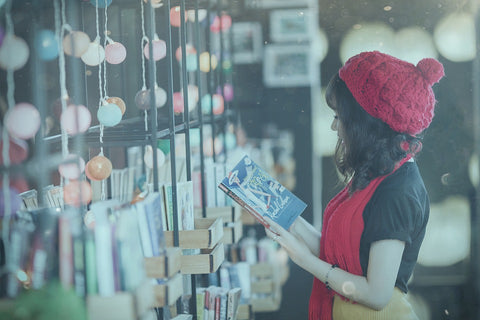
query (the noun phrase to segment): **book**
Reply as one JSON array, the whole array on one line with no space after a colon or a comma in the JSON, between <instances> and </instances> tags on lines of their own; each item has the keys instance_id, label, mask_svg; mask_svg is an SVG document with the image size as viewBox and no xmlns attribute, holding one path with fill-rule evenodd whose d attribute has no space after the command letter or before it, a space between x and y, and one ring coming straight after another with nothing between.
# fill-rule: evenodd
<instances>
[{"instance_id":1,"label":"book","mask_svg":"<svg viewBox=\"0 0 480 320\"><path fill-rule=\"evenodd\" d=\"M148 226L151 243L152 251L152 256L158 256L164 253L166 246L164 234L163 219L165 215L163 208L164 208L163 199L163 195L158 192L153 192L148 194L146 198L142 201L137 204L139 205L143 205L145 213Z\"/></svg>"},{"instance_id":2,"label":"book","mask_svg":"<svg viewBox=\"0 0 480 320\"><path fill-rule=\"evenodd\" d=\"M238 306L240 301L241 293L241 288L237 287L229 290L228 289L227 296L227 315L226 319L229 320L236 320L237 318L238 310Z\"/></svg>"},{"instance_id":3,"label":"book","mask_svg":"<svg viewBox=\"0 0 480 320\"><path fill-rule=\"evenodd\" d=\"M270 227L266 220L262 217L267 216L287 230L297 217L302 214L307 205L300 199L282 185L269 174L259 166L246 154L234 167L222 181L218 186L222 190L235 201L244 208L266 227Z\"/></svg>"}]
</instances>

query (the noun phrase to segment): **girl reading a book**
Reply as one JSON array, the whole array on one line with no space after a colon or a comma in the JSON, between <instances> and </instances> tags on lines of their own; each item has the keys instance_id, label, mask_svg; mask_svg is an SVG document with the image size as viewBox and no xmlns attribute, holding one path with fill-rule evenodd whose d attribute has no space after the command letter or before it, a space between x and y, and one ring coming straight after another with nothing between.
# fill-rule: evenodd
<instances>
[{"instance_id":1,"label":"girl reading a book","mask_svg":"<svg viewBox=\"0 0 480 320\"><path fill-rule=\"evenodd\" d=\"M377 51L361 53L349 59L328 84L326 96L327 102L335 113L331 129L337 131L338 139L335 158L338 170L344 175L346 187L329 202L324 213L321 234L302 218L298 217L288 232L270 220L271 229L265 231L286 250L293 261L314 276L309 306L309 320L374 319L418 319L406 298L407 283L412 274L425 233L429 212L429 198L414 158L421 148L421 135L430 124L434 114L435 97L431 87L444 76L443 66L436 60L429 58L421 60L416 66Z\"/></svg>"}]
</instances>

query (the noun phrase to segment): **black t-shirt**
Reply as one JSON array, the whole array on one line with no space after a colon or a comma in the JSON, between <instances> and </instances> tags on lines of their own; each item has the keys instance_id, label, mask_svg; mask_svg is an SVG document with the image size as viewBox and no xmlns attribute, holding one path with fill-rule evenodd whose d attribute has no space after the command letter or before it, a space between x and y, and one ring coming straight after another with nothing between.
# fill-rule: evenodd
<instances>
[{"instance_id":1,"label":"black t-shirt","mask_svg":"<svg viewBox=\"0 0 480 320\"><path fill-rule=\"evenodd\" d=\"M429 214L429 199L421 175L415 162L407 162L392 174L383 180L366 206L363 213L364 229L360 244L360 261L364 275L367 274L370 247L373 242L388 239L397 239L405 242L405 247L395 285L404 292L408 291L407 283L413 271L424 236Z\"/></svg>"}]
</instances>

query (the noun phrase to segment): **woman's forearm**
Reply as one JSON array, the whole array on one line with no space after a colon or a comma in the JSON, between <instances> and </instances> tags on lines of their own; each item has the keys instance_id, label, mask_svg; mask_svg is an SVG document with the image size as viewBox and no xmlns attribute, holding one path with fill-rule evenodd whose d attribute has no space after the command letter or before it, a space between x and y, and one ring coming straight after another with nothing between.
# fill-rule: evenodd
<instances>
[{"instance_id":1,"label":"woman's forearm","mask_svg":"<svg viewBox=\"0 0 480 320\"><path fill-rule=\"evenodd\" d=\"M298 217L295 221L290 230L294 235L302 239L306 244L309 248L313 255L318 257L320 249L320 241L321 233L317 230L309 223L302 217Z\"/></svg>"}]
</instances>

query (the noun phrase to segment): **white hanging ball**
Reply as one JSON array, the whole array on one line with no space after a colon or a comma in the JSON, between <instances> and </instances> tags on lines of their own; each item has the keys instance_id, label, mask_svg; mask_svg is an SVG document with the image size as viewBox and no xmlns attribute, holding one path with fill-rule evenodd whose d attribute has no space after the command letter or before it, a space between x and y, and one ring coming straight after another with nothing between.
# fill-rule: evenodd
<instances>
[{"instance_id":1,"label":"white hanging ball","mask_svg":"<svg viewBox=\"0 0 480 320\"><path fill-rule=\"evenodd\" d=\"M432 36L427 31L422 28L417 26L409 27L398 30L395 36L395 42L397 46L396 51L396 57L409 62L415 65L424 58L437 58L438 54L434 44Z\"/></svg>"},{"instance_id":2,"label":"white hanging ball","mask_svg":"<svg viewBox=\"0 0 480 320\"><path fill-rule=\"evenodd\" d=\"M463 62L473 60L476 55L476 42L475 21L473 13L460 12L453 13L441 19L435 27L434 34L434 41L441 55L454 62Z\"/></svg>"},{"instance_id":3,"label":"white hanging ball","mask_svg":"<svg viewBox=\"0 0 480 320\"><path fill-rule=\"evenodd\" d=\"M480 163L479 158L477 154L472 154L469 161L468 167L468 171L470 180L473 185L473 186L477 187L479 186L480 178L480 171L479 173Z\"/></svg>"},{"instance_id":4,"label":"white hanging ball","mask_svg":"<svg viewBox=\"0 0 480 320\"><path fill-rule=\"evenodd\" d=\"M105 52L104 48L97 42L95 41L90 43L87 50L81 57L82 61L87 65L92 66L96 66L103 62L105 58Z\"/></svg>"},{"instance_id":5,"label":"white hanging ball","mask_svg":"<svg viewBox=\"0 0 480 320\"><path fill-rule=\"evenodd\" d=\"M153 149L151 145L147 145L145 148L144 160L145 164L148 168L153 169ZM165 162L165 155L160 149L156 148L157 152L157 166L158 168L162 166Z\"/></svg>"},{"instance_id":6,"label":"white hanging ball","mask_svg":"<svg viewBox=\"0 0 480 320\"><path fill-rule=\"evenodd\" d=\"M63 49L65 54L77 57L81 57L87 50L89 46L90 42L89 36L85 33L81 31L73 31L64 36L63 41L62 40L63 45Z\"/></svg>"},{"instance_id":7,"label":"white hanging ball","mask_svg":"<svg viewBox=\"0 0 480 320\"><path fill-rule=\"evenodd\" d=\"M203 21L206 18L207 14L207 10L205 9L199 9L198 12L198 16L199 22ZM187 10L187 17L189 21L194 22L195 22L195 10Z\"/></svg>"},{"instance_id":8,"label":"white hanging ball","mask_svg":"<svg viewBox=\"0 0 480 320\"><path fill-rule=\"evenodd\" d=\"M0 48L0 67L6 70L17 70L23 67L27 63L29 56L29 49L27 44L25 40L12 34L7 34L4 38L2 45Z\"/></svg>"},{"instance_id":9,"label":"white hanging ball","mask_svg":"<svg viewBox=\"0 0 480 320\"><path fill-rule=\"evenodd\" d=\"M470 235L471 231L470 218L470 205L468 200L463 196L450 196L441 202L432 204L429 220L427 224L425 237L420 250L418 258L418 263L424 266L429 267L433 266L438 267L452 265L470 257Z\"/></svg>"},{"instance_id":10,"label":"white hanging ball","mask_svg":"<svg viewBox=\"0 0 480 320\"><path fill-rule=\"evenodd\" d=\"M325 93L326 89L322 88L321 90L315 90L313 98L317 102L312 104L312 118L314 134L313 137L313 150L316 155L320 157L323 156L330 156L334 155L336 145L338 140L337 133L331 129L334 113L328 106L325 99Z\"/></svg>"},{"instance_id":11,"label":"white hanging ball","mask_svg":"<svg viewBox=\"0 0 480 320\"><path fill-rule=\"evenodd\" d=\"M318 62L322 62L323 60L326 56L328 52L329 45L328 38L324 30L320 28L318 28L314 36L312 41L313 51L314 56Z\"/></svg>"},{"instance_id":12,"label":"white hanging ball","mask_svg":"<svg viewBox=\"0 0 480 320\"><path fill-rule=\"evenodd\" d=\"M383 53L394 55L395 49L394 37L395 33L393 29L387 24L380 22L374 22L368 23L354 25L341 40L340 49L340 57L343 64L351 57L364 51L372 51L377 50Z\"/></svg>"}]
</instances>

